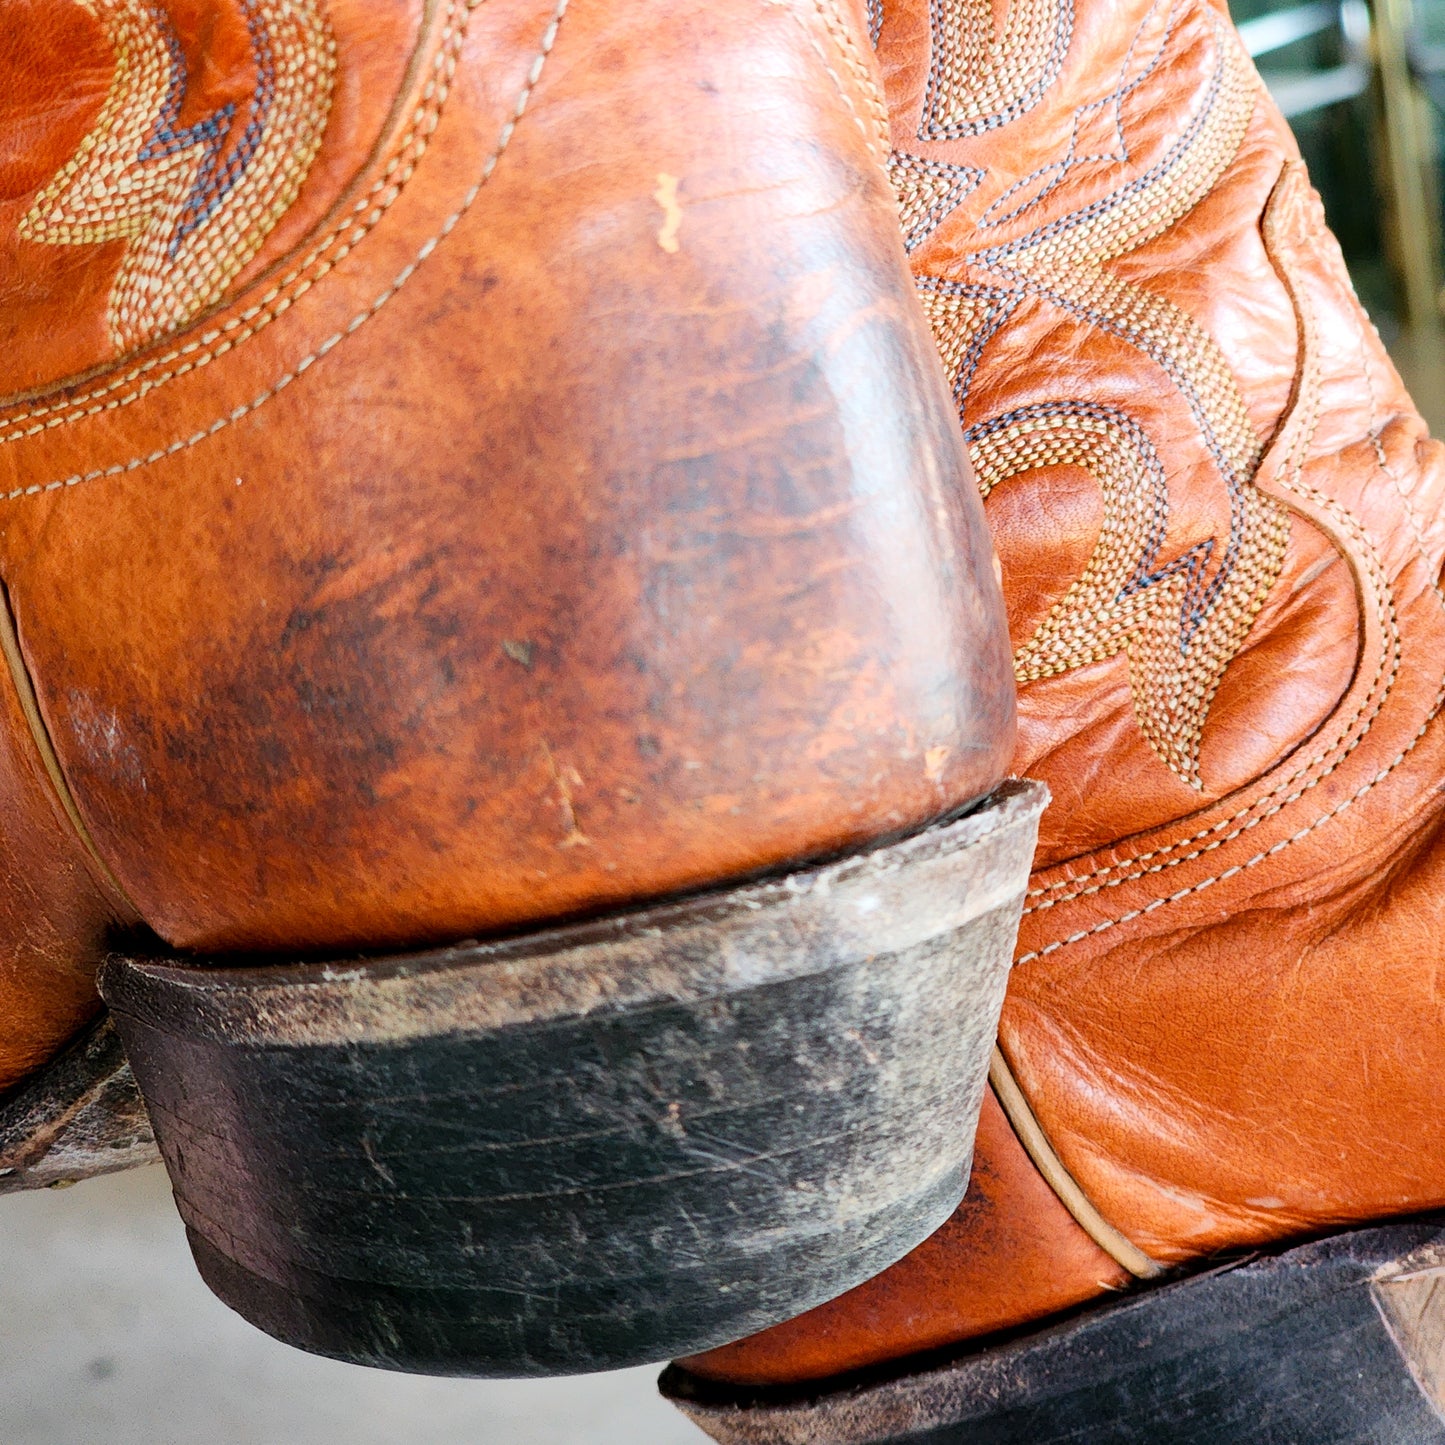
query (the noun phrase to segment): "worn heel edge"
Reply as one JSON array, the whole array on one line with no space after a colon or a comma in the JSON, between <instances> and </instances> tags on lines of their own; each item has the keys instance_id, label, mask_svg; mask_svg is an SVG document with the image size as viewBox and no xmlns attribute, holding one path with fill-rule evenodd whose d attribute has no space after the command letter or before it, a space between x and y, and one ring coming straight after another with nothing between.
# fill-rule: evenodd
<instances>
[{"instance_id":1,"label":"worn heel edge","mask_svg":"<svg viewBox=\"0 0 1445 1445\"><path fill-rule=\"evenodd\" d=\"M957 928L1019 896L1019 868L1027 871L1048 789L1032 780L1009 779L968 813L887 844L795 872L510 938L378 958L361 957L237 967L225 960L123 957L109 959L101 974L101 991L111 1008L185 1036L229 1044L292 1045L374 1041L530 1024L649 1005L659 999L694 1001L827 970L841 958L898 951Z\"/></svg>"},{"instance_id":2,"label":"worn heel edge","mask_svg":"<svg viewBox=\"0 0 1445 1445\"><path fill-rule=\"evenodd\" d=\"M604 1369L711 1347L808 1309L886 1267L939 1225L960 1199L1044 791L1013 784L975 813L882 848L791 876L521 939L395 959L237 970L165 960L111 960L102 985L128 1049L203 1269L220 1296L259 1326L304 1347L362 1363L426 1372L509 1375Z\"/></svg>"}]
</instances>

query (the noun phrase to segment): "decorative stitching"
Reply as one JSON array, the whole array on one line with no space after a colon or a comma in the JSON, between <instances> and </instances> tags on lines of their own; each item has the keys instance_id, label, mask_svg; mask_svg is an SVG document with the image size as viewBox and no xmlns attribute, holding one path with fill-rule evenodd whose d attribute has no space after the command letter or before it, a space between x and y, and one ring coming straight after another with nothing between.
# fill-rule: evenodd
<instances>
[{"instance_id":1,"label":"decorative stitching","mask_svg":"<svg viewBox=\"0 0 1445 1445\"><path fill-rule=\"evenodd\" d=\"M0 435L0 445L20 440L49 429L129 405L165 383L203 367L264 329L345 257L372 230L401 193L425 153L449 94L470 14L485 0L449 0L430 76L420 91L421 100L375 181L302 260L251 305L188 342L111 377L94 390L20 412L8 418L7 424L35 423ZM139 378L146 378L134 392L117 398L111 395ZM148 373L181 361L175 369L148 377Z\"/></svg>"},{"instance_id":2,"label":"decorative stitching","mask_svg":"<svg viewBox=\"0 0 1445 1445\"><path fill-rule=\"evenodd\" d=\"M1387 605L1386 634L1393 667L1361 732L1330 767L1260 816L1188 857L1197 857L1220 846L1292 804L1338 767L1359 745L1390 694L1401 663L1400 641L1392 594L1384 570L1359 525L1338 503L1298 480L1309 438L1298 436L1289 440L1280 481L1327 511L1352 533L1375 587L1377 606ZM1424 737L1445 702L1445 679L1443 675L1435 697L1417 731L1393 758L1350 795L1300 829L1223 872L1018 957L1017 964L1030 961L1181 900L1246 871L1282 851L1348 810L1400 766ZM1293 239L1283 235L1293 204L1298 205L1298 192L1306 187L1301 166L1290 165L1272 195L1264 225L1266 249L1290 295L1299 319L1303 360L1301 390L1317 384L1313 314L1301 277L1288 251ZM1087 891L1091 892L1128 880L1121 879ZM1378 691L1378 675L1370 693ZM1428 555L1420 558L1429 569Z\"/></svg>"},{"instance_id":3,"label":"decorative stitching","mask_svg":"<svg viewBox=\"0 0 1445 1445\"><path fill-rule=\"evenodd\" d=\"M884 0L867 0L866 7L866 17L870 42L875 49L878 45L884 20Z\"/></svg>"},{"instance_id":4,"label":"decorative stitching","mask_svg":"<svg viewBox=\"0 0 1445 1445\"><path fill-rule=\"evenodd\" d=\"M1219 685L1282 569L1289 530L1289 512L1252 484L1263 451L1237 384L1216 342L1186 313L1159 295L1109 274L1105 265L1160 234L1199 204L1236 154L1253 110L1255 93L1247 59L1216 18L1212 23L1217 55L1203 101L1165 155L1126 187L1010 242L969 255L969 263L998 275L1007 290L1037 295L1138 348L1163 368L1188 404L1224 482L1230 505L1229 531L1222 548L1210 537L1161 569L1148 540L1167 523L1167 492L1149 488L1155 523L1119 535L1107 523L1088 571L1067 593L1015 660L1019 681L1029 681L1080 666L1129 647L1136 716L1155 753L1187 784L1202 790L1198 764L1205 720ZM1008 420L1020 428L1008 448L979 460L983 469L1016 463L1022 471L1067 462L1085 464L1077 427L1057 411ZM1147 470L1122 461L1129 445L1116 430L1117 445L1087 444L1110 514L1127 488L1143 482ZM977 338L964 336L970 326L982 330L983 319L977 307L950 318L952 357L976 364ZM974 428L969 435L978 443L991 434ZM1115 544L1128 545L1130 553L1112 554ZM1166 621L1179 619L1173 637Z\"/></svg>"},{"instance_id":5,"label":"decorative stitching","mask_svg":"<svg viewBox=\"0 0 1445 1445\"><path fill-rule=\"evenodd\" d=\"M1150 79L1166 53L1179 17L1179 6L1171 5L1163 20L1163 28L1151 58L1131 81L1127 77L1143 38L1161 8L1161 0L1153 1L1136 31L1125 54L1115 89L1105 96L1078 107L1074 112L1069 143L1062 159L1047 163L1012 184L986 209L978 223L981 229L1009 223L1039 204L1067 179L1072 171L1087 164L1127 163L1131 157L1122 122L1122 103ZM1112 128L1115 143L1112 150L1079 155L1081 129L1089 115L1113 107ZM1042 180L1047 182L1013 208L996 215L1011 200Z\"/></svg>"},{"instance_id":6,"label":"decorative stitching","mask_svg":"<svg viewBox=\"0 0 1445 1445\"><path fill-rule=\"evenodd\" d=\"M115 55L113 78L95 126L18 224L20 238L50 245L88 245L121 239L129 243L108 301L107 320L112 342L119 351L131 351L165 332L179 328L216 299L257 250L294 200L320 145L330 106L336 62L335 44L317 0L237 0L248 31L255 80L244 124L235 135L236 106L230 102L190 126L177 128L190 78L180 39L163 8L146 0L76 0L100 22Z\"/></svg>"},{"instance_id":7,"label":"decorative stitching","mask_svg":"<svg viewBox=\"0 0 1445 1445\"><path fill-rule=\"evenodd\" d=\"M1350 287L1361 372L1365 380L1369 400L1370 422L1369 437L1378 467L1390 482L1400 501L1415 541L1417 551L1431 573L1432 586L1445 611L1445 596L1435 561L1431 557L1422 523L1412 498L1394 469L1390 466L1383 442L1379 403L1369 359L1366 326L1375 339L1376 345L1383 350L1383 344L1376 329L1359 303L1351 283Z\"/></svg>"},{"instance_id":8,"label":"decorative stitching","mask_svg":"<svg viewBox=\"0 0 1445 1445\"><path fill-rule=\"evenodd\" d=\"M1152 444L1138 424L1117 409L1079 402L1033 404L971 428L965 435L981 493L986 497L996 485L1040 468L1076 465L1090 472L1105 500L1103 524L1087 567L1015 654L1014 673L1020 684L1055 675L1127 651L1136 717L1147 742L1175 773L1198 786L1197 750L1209 704L1275 578L1288 532L1284 513L1263 511L1253 550L1245 548L1217 607L1204 609L1204 622L1197 622L1215 538L1204 539L1167 564L1158 562L1170 515L1165 471Z\"/></svg>"},{"instance_id":9,"label":"decorative stitching","mask_svg":"<svg viewBox=\"0 0 1445 1445\"><path fill-rule=\"evenodd\" d=\"M11 491L2 498L7 501L137 470L199 443L257 410L373 317L398 292L465 215L490 178L512 138L548 58L570 0L558 0L511 116L503 124L494 148L484 164L479 179L470 187L457 208L370 306L353 316L346 326L331 335L262 393L187 437L176 440L141 457L99 469Z\"/></svg>"},{"instance_id":10,"label":"decorative stitching","mask_svg":"<svg viewBox=\"0 0 1445 1445\"><path fill-rule=\"evenodd\" d=\"M1025 295L1021 288L1006 289L1001 287L949 281L945 278L924 275L915 279L916 288L946 372L951 378L953 394L961 419L966 423L969 392L987 343L1013 316Z\"/></svg>"},{"instance_id":11,"label":"decorative stitching","mask_svg":"<svg viewBox=\"0 0 1445 1445\"><path fill-rule=\"evenodd\" d=\"M1295 390L1271 455L1276 481L1331 517L1355 549L1362 562L1380 636L1375 671L1357 709L1338 726L1327 745L1315 748L1299 768L1230 816L1190 836L1076 876L1030 889L1029 898L1062 895L1027 907L1024 912L1036 912L1192 861L1242 835L1294 802L1334 772L1363 741L1392 691L1402 662L1399 626L1390 581L1367 534L1342 506L1302 482L1301 474L1308 443L1313 434L1319 403L1319 370L1313 311L1289 255L1288 222L1298 219L1298 207L1308 188L1301 166L1287 165L1269 200L1263 225L1266 250L1295 306L1302 353ZM1222 833L1200 848L1176 857L1168 856L1214 835ZM1148 867L1120 873L1138 863L1151 863ZM1288 791L1304 778L1310 778L1295 792Z\"/></svg>"},{"instance_id":12,"label":"decorative stitching","mask_svg":"<svg viewBox=\"0 0 1445 1445\"><path fill-rule=\"evenodd\" d=\"M894 150L888 161L889 177L898 200L905 250L910 253L925 241L956 206L983 182L986 173L979 168L964 164L949 164Z\"/></svg>"},{"instance_id":13,"label":"decorative stitching","mask_svg":"<svg viewBox=\"0 0 1445 1445\"><path fill-rule=\"evenodd\" d=\"M930 0L931 59L919 136L923 140L952 140L980 134L1004 124L1033 109L1059 73L1073 36L1074 0L1011 0L1002 32L995 37L993 0Z\"/></svg>"}]
</instances>

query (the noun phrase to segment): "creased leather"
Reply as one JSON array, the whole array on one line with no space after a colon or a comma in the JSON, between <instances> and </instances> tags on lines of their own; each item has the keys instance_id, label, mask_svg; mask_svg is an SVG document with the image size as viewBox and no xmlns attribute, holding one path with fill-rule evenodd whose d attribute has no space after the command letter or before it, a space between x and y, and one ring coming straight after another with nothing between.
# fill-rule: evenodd
<instances>
[{"instance_id":1,"label":"creased leather","mask_svg":"<svg viewBox=\"0 0 1445 1445\"><path fill-rule=\"evenodd\" d=\"M25 121L0 140L0 368L0 564L45 725L87 831L143 920L173 946L211 950L396 949L617 906L846 848L924 823L987 791L1003 774L1013 742L1012 686L992 549L907 268L885 170L885 119L861 7L810 0L647 5L640 0L386 0L22 0L0 20L0 104ZM32 1039L0 1064L0 1085L41 1047ZM1 936L30 934L20 908L0 913ZM71 971L94 963L97 942L77 937Z\"/></svg>"},{"instance_id":2,"label":"creased leather","mask_svg":"<svg viewBox=\"0 0 1445 1445\"><path fill-rule=\"evenodd\" d=\"M1254 74L1222 8L1192 0L1016 0L1006 13L1035 17L1013 57L1009 97L983 72L954 86L951 139L929 120L958 26L987 32L999 7L884 0L879 40L895 149L916 157L901 175L909 252L982 482L1002 566L1020 689L1018 769L1051 787L1000 1044L1056 1150L1105 1217L1156 1259L1173 1262L1445 1205L1445 1158L1436 1124L1445 1059L1440 977L1445 901L1442 552L1443 462L1355 297L1287 127ZM811 1378L1031 1321L1047 1310L1078 1239L1020 1185L997 1207L1054 1242L1027 1261L960 1214L948 1243L985 1298L972 1321L953 1315L916 1256L819 1315L694 1366L745 1381ZM1046 41L1063 26L1068 50L1049 78Z\"/></svg>"}]
</instances>

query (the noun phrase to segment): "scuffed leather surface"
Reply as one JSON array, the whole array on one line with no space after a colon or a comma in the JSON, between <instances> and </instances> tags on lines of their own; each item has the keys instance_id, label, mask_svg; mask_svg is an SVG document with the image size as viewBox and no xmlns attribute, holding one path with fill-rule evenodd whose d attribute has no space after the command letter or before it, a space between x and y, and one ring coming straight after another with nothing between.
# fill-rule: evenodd
<instances>
[{"instance_id":1,"label":"scuffed leather surface","mask_svg":"<svg viewBox=\"0 0 1445 1445\"><path fill-rule=\"evenodd\" d=\"M1052 792L1001 1031L1001 1045L1056 1150L1108 1220L1166 1263L1445 1204L1445 1158L1438 1123L1445 1050L1440 984L1445 898L1440 707L1445 626L1439 583L1445 538L1443 462L1355 298L1285 123L1253 76L1242 121L1167 227L1149 230L1170 203L1159 176L1180 174L1228 95L1220 73L1248 71L1221 6L1079 0L1064 62L1029 108L971 138L922 141L917 133L935 47L925 3L885 0L879 48L897 149L980 172L978 181L911 252L926 306L931 286L1017 287L1018 306L981 345L971 383L958 390L967 435L1016 409L1068 402L1117 410L1138 426L1162 459L1170 509L1160 568L1214 537L1209 567L1217 575L1230 527L1228 488L1188 389L1189 369L1213 354L1246 412L1257 448L1247 483L1288 515L1283 562L1207 707L1194 787L1144 737L1128 651L1021 684L1018 771L1046 780ZM1056 465L999 481L986 504L1003 564L1013 646L1021 651L1087 567L1106 525L1101 485L1082 466ZM940 1344L939 1287L914 1256L820 1315L692 1366L740 1380L811 1378ZM1176 308L1152 313L1153 334L1106 326L1000 272L997 251L1030 236L1073 237L1119 197L1148 190L1138 245L1096 268ZM965 1213L950 1228L958 1281L978 1281L977 1318L952 1317L951 1342L1038 1318L1067 1274L1067 1230L1042 1257L1023 1261ZM1020 1183L997 1206L1021 1231L1051 1215ZM1172 364L1159 340L1181 315L1203 334ZM1009 221L1001 196L1031 203Z\"/></svg>"},{"instance_id":2,"label":"scuffed leather surface","mask_svg":"<svg viewBox=\"0 0 1445 1445\"><path fill-rule=\"evenodd\" d=\"M330 116L302 190L217 306L180 331L118 355L102 317L122 250L0 237L0 305L15 393L0 410L0 564L46 723L86 826L144 920L173 945L218 950L408 947L623 904L850 847L934 819L994 786L1009 761L1014 709L992 552L900 244L882 163L881 114L861 10L803 1L653 4L554 0L363 4L326 4L337 54ZM27 0L5 19L6 110L27 120L4 138L8 204L21 216L99 113L107 57L75 0ZM166 9L193 57L236 16L234 0L187 0ZM23 1044L28 1058L63 1035L57 979L34 970L25 1006L45 1017ZM192 65L197 115L232 82ZM80 929L58 967L86 974ZM31 927L19 909L0 914L8 934Z\"/></svg>"}]
</instances>

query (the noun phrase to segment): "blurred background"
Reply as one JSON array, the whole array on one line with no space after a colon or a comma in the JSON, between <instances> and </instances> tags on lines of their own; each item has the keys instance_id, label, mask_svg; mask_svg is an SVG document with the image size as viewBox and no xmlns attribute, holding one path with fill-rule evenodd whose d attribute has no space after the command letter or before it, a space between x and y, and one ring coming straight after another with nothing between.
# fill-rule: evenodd
<instances>
[{"instance_id":1,"label":"blurred background","mask_svg":"<svg viewBox=\"0 0 1445 1445\"><path fill-rule=\"evenodd\" d=\"M56 1189L0 1198L0 1445L710 1445L705 1436L655 1393L658 1366L575 1379L514 1381L439 1380L374 1371L301 1354L257 1331L212 1297L195 1273L162 1166L155 1165Z\"/></svg>"},{"instance_id":2,"label":"blurred background","mask_svg":"<svg viewBox=\"0 0 1445 1445\"><path fill-rule=\"evenodd\" d=\"M1445 0L1310 0L1301 4L1274 0L1231 0L1230 8L1258 68L1293 129L1353 275L1356 288L1435 434L1445 436L1445 329L1442 325L1442 216L1441 137L1445 130Z\"/></svg>"},{"instance_id":3,"label":"blurred background","mask_svg":"<svg viewBox=\"0 0 1445 1445\"><path fill-rule=\"evenodd\" d=\"M562 1381L488 1382L429 1380L366 1371L301 1355L256 1332L212 1298L194 1273L162 1170L155 1166L56 1192L0 1200L0 1445L414 1445L701 1445L705 1438L655 1395L655 1368ZM1445 134L1445 0L1234 0L1232 7L1248 48L1295 131L1362 298L1436 435L1445 436L1445 380L1442 138Z\"/></svg>"}]
</instances>

